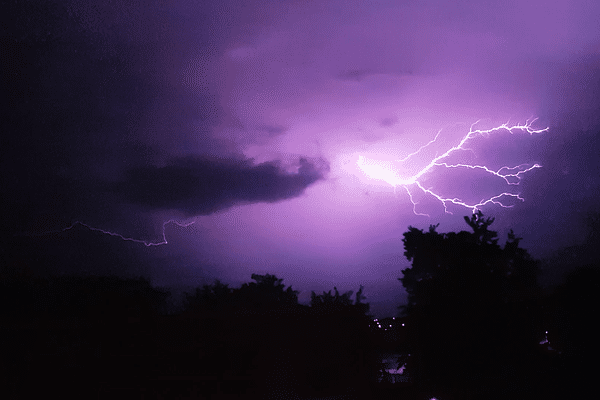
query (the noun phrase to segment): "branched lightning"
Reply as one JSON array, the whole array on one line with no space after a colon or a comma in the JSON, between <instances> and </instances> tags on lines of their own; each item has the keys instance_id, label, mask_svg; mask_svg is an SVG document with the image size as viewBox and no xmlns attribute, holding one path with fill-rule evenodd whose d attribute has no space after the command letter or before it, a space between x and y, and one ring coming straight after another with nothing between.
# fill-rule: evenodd
<instances>
[{"instance_id":1,"label":"branched lightning","mask_svg":"<svg viewBox=\"0 0 600 400\"><path fill-rule=\"evenodd\" d=\"M123 240L143 244L148 247L153 246L158 246L168 244L165 233L165 229L167 224L174 223L181 227L186 227L195 223L195 221L187 223L182 223L172 219L171 220L165 221L162 226L162 236L163 240L160 242L150 242L138 239L127 237L117 233L93 227L82 222L77 221L68 227L59 230L51 231L47 231L42 233L34 234L29 234L26 236L39 236L51 234L56 233L60 233L65 232L72 229L76 226L80 225L92 231L100 232L112 236L117 237Z\"/></svg>"},{"instance_id":2,"label":"branched lightning","mask_svg":"<svg viewBox=\"0 0 600 400\"><path fill-rule=\"evenodd\" d=\"M364 173L371 178L385 181L394 187L401 186L405 188L413 205L413 212L417 215L429 215L416 212L416 203L409 187L415 185L424 192L438 199L443 205L446 213L453 214L446 208L450 203L470 209L475 212L481 207L490 203L511 209L512 205L506 205L501 201L501 197L511 197L523 201L525 200L520 195L508 192L501 193L486 199L481 199L477 204L469 204L458 198L446 198L429 188L424 188L419 179L435 167L480 170L488 174L501 178L509 185L518 185L523 174L537 168L541 168L540 164L523 164L511 167L504 166L497 170L493 170L483 165L457 164L451 164L441 161L455 152L471 150L465 147L467 141L479 135L487 137L491 134L499 131L505 130L512 134L516 131L526 132L531 135L548 131L549 127L542 129L535 129L531 125L538 119L528 120L523 124L509 125L508 122L489 130L473 129L480 120L472 124L469 130L456 145L450 148L441 155L436 154L428 164L413 175L408 177L402 177L399 172L399 168L395 167L389 162L368 159L363 156L359 156L357 164ZM442 131L441 129L432 140L404 158L395 161L405 162L436 142Z\"/></svg>"},{"instance_id":3,"label":"branched lightning","mask_svg":"<svg viewBox=\"0 0 600 400\"><path fill-rule=\"evenodd\" d=\"M516 131L526 132L531 135L549 131L548 127L541 129L534 129L531 125L538 119L527 120L524 124L509 125L508 122L494 128L485 130L473 128L479 121L474 122L468 131L455 146L451 147L440 155L438 151L430 162L411 176L405 177L400 174L400 169L389 161L370 159L360 155L356 163L362 172L372 179L383 180L392 186L395 193L396 187L401 186L406 190L413 205L413 212L417 215L430 216L416 211L417 202L414 198L410 188L415 185L424 193L432 196L442 203L446 213L453 214L447 209L450 204L458 205L476 212L481 207L488 204L493 204L506 208L514 207L501 202L503 197L509 197L523 201L525 200L518 194L507 192L500 193L491 197L482 199L475 204L469 204L459 198L447 198L438 193L431 188L425 188L419 178L431 171L433 167L478 170L502 179L510 186L519 185L522 175L536 168L541 168L540 164L522 164L515 166L504 166L497 170L490 169L484 165L458 164L452 164L442 161L453 153L459 151L473 151L465 146L467 141L479 135L487 137L491 134L499 131L505 130L512 134ZM192 225L195 221L184 223L171 219L162 223L162 242L153 242L127 237L117 233L94 227L79 221L63 229L34 234L26 234L26 236L39 236L68 231L79 225L93 231L99 232L128 241L143 244L148 247L168 244L165 233L166 224L174 223L181 227ZM436 143L442 132L440 129L434 138L412 153L403 158L394 161L404 163L428 147Z\"/></svg>"}]
</instances>

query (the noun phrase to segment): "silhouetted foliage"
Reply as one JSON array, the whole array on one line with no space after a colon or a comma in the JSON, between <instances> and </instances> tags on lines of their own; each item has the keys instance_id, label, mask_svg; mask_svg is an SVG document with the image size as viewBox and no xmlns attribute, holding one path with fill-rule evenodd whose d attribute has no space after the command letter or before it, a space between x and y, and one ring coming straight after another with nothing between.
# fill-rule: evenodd
<instances>
[{"instance_id":1,"label":"silhouetted foliage","mask_svg":"<svg viewBox=\"0 0 600 400\"><path fill-rule=\"evenodd\" d=\"M245 283L237 290L233 293L238 304L247 304L259 308L286 305L298 305L298 291L292 290L291 285L284 291L283 279L278 279L276 276L268 274L263 275L253 274L250 277L256 282Z\"/></svg>"},{"instance_id":2,"label":"silhouetted foliage","mask_svg":"<svg viewBox=\"0 0 600 400\"><path fill-rule=\"evenodd\" d=\"M134 279L123 279L109 276L105 277L54 276L50 278L26 278L20 277L3 280L0 291L4 305L11 305L2 309L5 318L13 319L45 317L78 319L101 318L113 318L119 314L126 314L130 316L157 314L163 309L169 293L165 291L151 287L149 281L144 278Z\"/></svg>"},{"instance_id":3,"label":"silhouetted foliage","mask_svg":"<svg viewBox=\"0 0 600 400\"><path fill-rule=\"evenodd\" d=\"M33 391L38 390L48 393L59 393L79 387L91 389L94 379L110 381L127 377L134 383L142 375L149 376L152 363L148 363L148 355L153 353L155 346L153 332L156 320L164 306L168 293L154 288L144 279L124 279L113 277L100 277L60 276L29 278L17 275L3 279L1 290L3 309L0 333L4 339L0 352L0 365L18 397L28 398L35 397ZM90 393L80 393L82 397L95 397Z\"/></svg>"},{"instance_id":4,"label":"silhouetted foliage","mask_svg":"<svg viewBox=\"0 0 600 400\"><path fill-rule=\"evenodd\" d=\"M600 352L597 345L597 316L600 309L600 265L593 264L578 267L568 273L564 282L550 290L544 301L544 311L548 333L547 337L550 345L558 354L555 358L555 362L548 384L553 392L563 397L586 394L596 390L596 368L593 367L600 356Z\"/></svg>"},{"instance_id":5,"label":"silhouetted foliage","mask_svg":"<svg viewBox=\"0 0 600 400\"><path fill-rule=\"evenodd\" d=\"M334 295L331 294L331 290L320 295L318 295L313 291L311 291L311 299L310 306L315 312L328 314L329 313L339 312L352 310L359 315L366 315L370 307L369 305L361 302L366 298L362 295L364 287L361 285L359 290L356 294L354 304L351 298L353 291L349 291L340 295L336 287L334 287L335 293Z\"/></svg>"},{"instance_id":6,"label":"silhouetted foliage","mask_svg":"<svg viewBox=\"0 0 600 400\"><path fill-rule=\"evenodd\" d=\"M115 390L149 394L162 398L180 398L194 389L200 398L224 398L236 394L250 398L264 398L279 387L308 396L344 393L349 387L364 393L370 390L381 369L381 362L367 323L370 319L362 285L354 297L352 291L342 294L336 290L313 296L312 307L298 304L298 292L286 286L275 275L252 275L253 281L235 289L219 281L198 288L186 297L186 310L178 315L164 312L168 293L150 286L147 280L110 277L55 276L44 278L32 276L24 267L2 275L1 292L4 308L0 330L4 338L0 356L0 366L6 375L5 386L27 397L38 397L43 394L65 394L67 389L81 398L110 397ZM38 385L30 385L33 376L38 377Z\"/></svg>"},{"instance_id":7,"label":"silhouetted foliage","mask_svg":"<svg viewBox=\"0 0 600 400\"><path fill-rule=\"evenodd\" d=\"M404 275L400 280L409 294L407 307L401 307L409 317L412 336L410 352L416 357L416 370L412 372L422 386L444 388L469 387L475 392L474 386L489 378L502 376L508 382L511 368L515 371L526 366L523 360L535 353L535 344L540 332L537 298L539 291L537 285L537 264L524 249L519 248L519 240L511 230L504 248L498 245L497 233L488 229L494 219L484 219L480 211L464 219L474 232L436 233L437 225L432 225L427 233L410 226L404 237L405 256L413 265L402 271Z\"/></svg>"},{"instance_id":8,"label":"silhouetted foliage","mask_svg":"<svg viewBox=\"0 0 600 400\"><path fill-rule=\"evenodd\" d=\"M232 297L233 289L229 288L229 285L221 283L220 280L215 280L214 284L210 285L205 285L201 288L196 288L194 295L186 293L185 297L186 307L191 310L208 309L215 309L229 304L233 301Z\"/></svg>"},{"instance_id":9,"label":"silhouetted foliage","mask_svg":"<svg viewBox=\"0 0 600 400\"><path fill-rule=\"evenodd\" d=\"M251 276L255 282L245 283L239 288L229 288L229 284L224 284L218 280L209 285L205 285L201 288L197 288L193 294L186 294L185 299L186 308L190 311L206 311L210 310L214 311L219 310L224 312L225 309L238 308L250 308L257 310L298 305L298 291L294 291L290 285L286 290L282 283L283 279L278 279L275 275L267 274L263 275L253 274Z\"/></svg>"},{"instance_id":10,"label":"silhouetted foliage","mask_svg":"<svg viewBox=\"0 0 600 400\"><path fill-rule=\"evenodd\" d=\"M364 302L363 288L361 285L353 301L352 297L353 291L340 294L335 286L333 295L331 290L318 295L313 291L311 292L310 313L311 329L307 332L309 345L306 350L310 362L306 368L306 384L324 396L337 393L344 387L366 387L376 380L381 364L368 327L372 317L368 312L370 305Z\"/></svg>"}]
</instances>

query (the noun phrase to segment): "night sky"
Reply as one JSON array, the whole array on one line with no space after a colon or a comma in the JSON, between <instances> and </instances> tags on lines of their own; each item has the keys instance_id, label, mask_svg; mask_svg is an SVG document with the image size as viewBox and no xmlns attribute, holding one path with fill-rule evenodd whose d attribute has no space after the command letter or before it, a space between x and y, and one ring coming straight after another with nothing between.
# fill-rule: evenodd
<instances>
[{"instance_id":1,"label":"night sky","mask_svg":"<svg viewBox=\"0 0 600 400\"><path fill-rule=\"evenodd\" d=\"M177 287L209 283L218 278L236 288L253 274L272 273L299 292L300 302L309 302L311 290L358 290L360 284L375 316L392 316L407 297L398 279L409 264L403 255L402 235L410 225L423 229L440 222L439 232L468 230L463 218L478 204L502 193L510 193L477 207L491 218L503 244L510 227L524 240L520 244L537 258L547 257L558 249L584 243L589 232L585 216L599 211L600 181L600 4L593 1L278 1L254 0L119 2L34 0L6 2L1 32L3 115L1 119L0 157L5 253L32 269L147 276L155 285ZM503 129L469 136L460 149L436 160L471 132L488 130L503 124L529 127L510 131Z\"/></svg>"}]
</instances>

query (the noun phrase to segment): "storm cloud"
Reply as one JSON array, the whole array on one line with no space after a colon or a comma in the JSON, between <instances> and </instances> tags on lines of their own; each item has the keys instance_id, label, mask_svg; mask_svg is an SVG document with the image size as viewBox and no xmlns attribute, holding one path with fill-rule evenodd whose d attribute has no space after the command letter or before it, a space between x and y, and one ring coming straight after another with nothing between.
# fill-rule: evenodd
<instances>
[{"instance_id":1,"label":"storm cloud","mask_svg":"<svg viewBox=\"0 0 600 400\"><path fill-rule=\"evenodd\" d=\"M536 120L533 129L550 128L539 134L499 131L472 140L448 162L464 162L498 171L502 166L542 165L522 175L518 187L466 169L448 171L436 166L422 176L423 187L473 203L505 189L521 195L508 209L489 203L483 213L497 218L494 227L502 238L510 228L524 238L523 243L535 256L586 240L582 216L596 204L599 195L600 69L600 7L591 1L421 1L296 1L260 0L113 2L62 0L9 1L3 8L1 90L7 100L0 119L0 182L4 230L11 234L62 230L78 221L98 230L76 227L68 232L97 241L105 230L119 234L105 238L106 248L121 252L125 248L111 244L123 237L170 244L148 247L130 241L153 265L159 282L189 281L181 276L202 276L210 264L211 277L243 281L252 273L275 273L291 283L301 282L312 290L355 289L362 282L382 311L392 292L400 300L406 293L395 292L402 256L400 237L408 225L422 228L439 223L443 231L465 229L462 217L472 210L457 206L448 214L438 199L414 187L411 192L364 176L352 166L355 154L386 161L403 159L429 143L442 130L438 143L398 166L398 176L405 176L413 166L425 166L477 121L477 129ZM184 228L164 221L195 220ZM96 254L110 254L98 245ZM72 247L86 245L83 238Z\"/></svg>"},{"instance_id":2,"label":"storm cloud","mask_svg":"<svg viewBox=\"0 0 600 400\"><path fill-rule=\"evenodd\" d=\"M6 222L10 232L21 232L38 227L53 229L76 220L125 227L130 219L138 220L130 205L149 212L167 209L186 215L205 215L241 202L275 202L301 195L304 189L323 177L325 161L294 156L286 162L297 164L293 173L273 161L258 164L243 154L239 144L259 143L286 132L282 125L263 123L252 129L245 128L223 103L215 80L205 81L186 71L186 65L198 52L193 43L201 43L203 58L211 57L223 50L224 26L209 28L211 18L220 15L226 19L235 17L217 9L212 13L203 13L206 21L196 20L190 25L174 23L185 16L185 4L160 11L161 5L140 8L131 2L123 2L117 8L77 2L11 2L5 10L11 17L1 39L8 58L2 65L2 86L9 100L2 119L2 182L4 203L11 211ZM235 137L217 136L214 131L219 125L236 130ZM162 44L177 39L167 50Z\"/></svg>"},{"instance_id":3,"label":"storm cloud","mask_svg":"<svg viewBox=\"0 0 600 400\"><path fill-rule=\"evenodd\" d=\"M253 202L276 202L300 196L306 188L317 181L325 178L328 166L325 160L308 161L302 157L298 162L297 173L287 173L278 163L270 162L252 166L251 160L236 161L228 160L215 161L204 158L190 158L177 160L164 167L149 166L136 168L125 172L126 179L116 183L112 186L116 195L130 202L152 209L174 209L183 213L187 216L206 215L230 207L235 204Z\"/></svg>"}]
</instances>

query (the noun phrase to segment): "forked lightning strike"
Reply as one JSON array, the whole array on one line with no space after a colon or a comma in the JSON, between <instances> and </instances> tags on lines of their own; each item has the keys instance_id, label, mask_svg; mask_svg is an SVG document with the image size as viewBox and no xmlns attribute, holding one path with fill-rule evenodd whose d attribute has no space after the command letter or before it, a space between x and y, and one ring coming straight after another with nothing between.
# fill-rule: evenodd
<instances>
[{"instance_id":1,"label":"forked lightning strike","mask_svg":"<svg viewBox=\"0 0 600 400\"><path fill-rule=\"evenodd\" d=\"M112 236L117 237L123 240L143 244L148 247L153 246L158 246L168 244L165 234L165 228L167 224L174 223L181 227L186 227L191 225L196 222L194 221L187 223L181 223L175 220L171 219L163 223L162 235L163 239L161 242L150 242L138 239L127 237L117 233L93 227L79 221L74 223L68 227L58 230L54 231L49 231L38 234L30 234L26 236L35 236L48 235L48 234L65 232L72 229L78 225L85 227L90 230L100 232Z\"/></svg>"},{"instance_id":2,"label":"forked lightning strike","mask_svg":"<svg viewBox=\"0 0 600 400\"><path fill-rule=\"evenodd\" d=\"M487 137L494 132L505 130L512 134L516 131L523 131L531 134L547 132L550 128L534 129L531 125L538 119L534 119L522 125L520 124L509 126L508 122L497 127L488 130L472 129L481 121L477 121L471 125L468 133L464 135L458 144L450 148L441 155L435 155L431 162L410 177L402 177L397 168L393 167L390 162L375 160L370 160L363 156L359 156L357 164L362 171L370 178L384 181L394 187L401 186L405 188L413 205L413 212L417 215L429 216L428 214L418 213L416 209L416 203L409 188L412 184L418 186L423 192L431 195L440 201L443 205L446 213L452 214L447 208L450 203L470 209L475 212L481 207L490 203L511 209L512 205L505 205L500 199L505 196L524 201L518 194L503 192L474 204L468 204L458 198L445 198L431 189L423 187L419 179L434 167L471 169L484 171L489 174L503 179L509 185L518 185L521 179L521 175L536 168L541 168L540 164L522 164L514 167L504 166L495 171L483 165L457 164L450 164L440 161L459 150L471 150L464 147L466 142L478 135ZM443 130L440 130L433 139L403 159L395 160L399 162L405 162L436 142Z\"/></svg>"},{"instance_id":3,"label":"forked lightning strike","mask_svg":"<svg viewBox=\"0 0 600 400\"><path fill-rule=\"evenodd\" d=\"M538 129L533 129L532 125L535 119L522 125L514 125L510 126L506 123L494 128L486 130L472 129L479 121L472 124L468 133L464 135L458 144L450 148L441 155L436 154L432 160L415 174L408 177L401 177L398 170L390 162L369 159L361 155L358 159L357 164L370 179L383 180L394 187L401 186L405 188L413 205L413 212L417 215L430 216L416 211L416 203L408 186L416 185L421 191L434 197L442 203L446 213L452 214L447 208L450 203L470 209L475 213L479 207L491 203L506 208L512 207L512 205L505 205L500 199L505 196L524 201L518 194L508 192L500 193L492 197L482 200L476 204L469 204L458 198L446 198L429 188L425 188L419 180L425 174L434 167L471 169L484 171L489 174L503 179L509 185L518 185L522 174L541 167L538 163L533 165L523 164L512 167L504 166L495 171L483 165L457 164L450 164L441 161L457 150L471 150L464 147L466 142L478 135L487 136L497 131L506 130L512 134L515 131L524 131L530 134L546 132L550 128ZM64 232L80 225L92 231L96 231L128 241L143 244L148 247L168 244L165 234L165 228L167 224L174 223L182 227L187 227L195 222L183 223L172 219L163 223L162 236L163 241L153 242L127 237L117 233L93 227L82 222L77 221L70 226L61 230L45 232L40 234L31 234L27 236L36 236ZM432 140L404 158L396 161L405 162L436 142L442 131L441 129Z\"/></svg>"}]
</instances>

